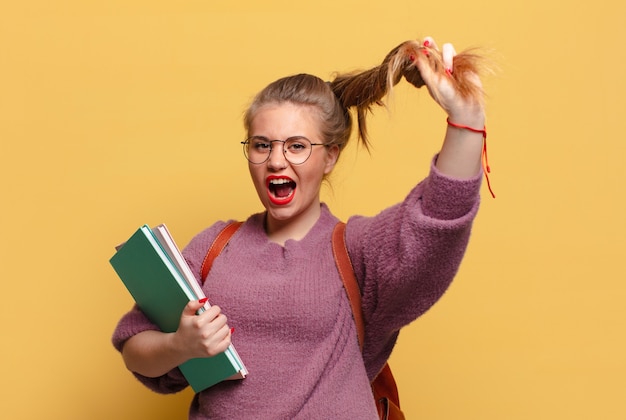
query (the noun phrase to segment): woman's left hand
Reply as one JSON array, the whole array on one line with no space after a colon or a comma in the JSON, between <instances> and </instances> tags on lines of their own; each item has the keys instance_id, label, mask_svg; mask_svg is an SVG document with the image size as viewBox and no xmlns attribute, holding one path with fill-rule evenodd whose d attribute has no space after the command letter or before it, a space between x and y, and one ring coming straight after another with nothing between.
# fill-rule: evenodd
<instances>
[{"instance_id":1,"label":"woman's left hand","mask_svg":"<svg viewBox=\"0 0 626 420\"><path fill-rule=\"evenodd\" d=\"M477 74L472 72L463 74L463 83L468 83L472 85L472 91L481 92L479 99L473 96L465 96L461 94L453 80L454 74L454 59L457 54L452 44L448 43L443 44L440 52L435 41L430 36L423 39L423 54L418 54L415 63L432 97L449 116L450 120L460 124L478 127L483 127L485 120L482 99L482 84ZM436 61L432 59L431 54L440 54L443 68Z\"/></svg>"}]
</instances>

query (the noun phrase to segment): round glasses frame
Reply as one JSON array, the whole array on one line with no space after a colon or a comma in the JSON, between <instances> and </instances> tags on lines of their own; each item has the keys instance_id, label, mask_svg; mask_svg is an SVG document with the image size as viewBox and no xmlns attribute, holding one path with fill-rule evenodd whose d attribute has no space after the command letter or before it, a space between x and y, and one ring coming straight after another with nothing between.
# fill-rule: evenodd
<instances>
[{"instance_id":1,"label":"round glasses frame","mask_svg":"<svg viewBox=\"0 0 626 420\"><path fill-rule=\"evenodd\" d=\"M325 143L314 143L305 137L301 136L297 136L291 137L285 140L270 140L262 136L252 136L242 142L244 155L249 162L253 164L262 164L268 161L274 147L274 143L282 143L283 155L288 162L295 165L300 165L306 162L311 155L313 146L325 146Z\"/></svg>"}]
</instances>

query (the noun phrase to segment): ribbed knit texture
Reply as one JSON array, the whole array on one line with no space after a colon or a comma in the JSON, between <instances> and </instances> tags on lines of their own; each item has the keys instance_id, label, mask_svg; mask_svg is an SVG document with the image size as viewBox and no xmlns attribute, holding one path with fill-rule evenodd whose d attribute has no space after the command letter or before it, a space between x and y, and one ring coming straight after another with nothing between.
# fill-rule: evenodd
<instances>
[{"instance_id":1,"label":"ribbed knit texture","mask_svg":"<svg viewBox=\"0 0 626 420\"><path fill-rule=\"evenodd\" d=\"M355 216L348 220L346 234L348 250L363 292L363 307L366 326L364 357L360 353L350 307L333 259L330 235L337 220L323 204L321 217L305 238L299 241L289 240L284 247L268 241L264 229L264 214L257 214L250 217L215 261L204 287L210 302L222 307L235 331L233 342L250 372L245 380L223 382L196 395L190 410L190 419L314 419L327 418L350 419L377 419L369 382L385 363L395 343L398 330L414 320L434 304L446 290L457 271L468 241L472 222L478 208L480 176L464 181L443 177L432 165L430 176L413 190L403 202L372 217ZM183 252L194 272L199 272L206 250L225 222L218 222L195 237ZM155 328L136 307L122 318L113 336L113 344L119 350L127 339L140 331ZM178 370L158 378L136 377L156 392L176 392L188 385Z\"/></svg>"}]
</instances>

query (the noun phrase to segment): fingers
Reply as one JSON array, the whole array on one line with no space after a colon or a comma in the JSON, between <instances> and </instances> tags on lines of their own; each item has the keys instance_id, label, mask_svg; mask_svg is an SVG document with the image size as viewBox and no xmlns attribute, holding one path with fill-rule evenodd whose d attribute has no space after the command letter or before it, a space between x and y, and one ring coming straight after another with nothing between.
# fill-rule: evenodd
<instances>
[{"instance_id":1,"label":"fingers","mask_svg":"<svg viewBox=\"0 0 626 420\"><path fill-rule=\"evenodd\" d=\"M421 63L418 67L422 74L427 73L424 80L427 85L429 81L434 82L435 73L440 72L442 67L447 76L452 76L454 69L454 59L457 54L454 46L450 43L444 43L440 52L437 44L433 38L428 36L423 39L422 44L424 53L421 57ZM432 57L433 55L437 57L434 61Z\"/></svg>"},{"instance_id":2,"label":"fingers","mask_svg":"<svg viewBox=\"0 0 626 420\"><path fill-rule=\"evenodd\" d=\"M220 307L216 305L211 306L206 310L196 316L196 311L203 306L203 301L192 301L188 303L183 311L179 327L176 333L181 346L191 352L192 357L210 357L225 351L231 343L231 338L232 332L227 323L227 318L221 311Z\"/></svg>"},{"instance_id":3,"label":"fingers","mask_svg":"<svg viewBox=\"0 0 626 420\"><path fill-rule=\"evenodd\" d=\"M442 45L441 54L444 67L446 73L451 74L453 71L453 60L456 55L455 49L451 43L446 43ZM422 42L423 47L437 51L439 51L438 45L432 37L426 36Z\"/></svg>"},{"instance_id":4,"label":"fingers","mask_svg":"<svg viewBox=\"0 0 626 420\"><path fill-rule=\"evenodd\" d=\"M192 316L196 315L200 308L204 307L208 299L206 298L202 298L204 299L189 301L188 303L183 310L182 316Z\"/></svg>"},{"instance_id":5,"label":"fingers","mask_svg":"<svg viewBox=\"0 0 626 420\"><path fill-rule=\"evenodd\" d=\"M428 82L431 78L433 73L428 57L429 56L423 55L418 55L414 62L425 82L428 84ZM426 51L425 49L421 51Z\"/></svg>"},{"instance_id":6,"label":"fingers","mask_svg":"<svg viewBox=\"0 0 626 420\"><path fill-rule=\"evenodd\" d=\"M199 316L200 320L199 320L202 325L201 341L203 344L205 355L212 356L221 353L226 350L231 343L230 339L232 332L227 323L227 317L223 314L218 306L211 306L211 308Z\"/></svg>"},{"instance_id":7,"label":"fingers","mask_svg":"<svg viewBox=\"0 0 626 420\"><path fill-rule=\"evenodd\" d=\"M449 75L451 75L453 71L453 60L455 55L456 57L456 52L452 44L447 43L442 46L442 59L445 71Z\"/></svg>"},{"instance_id":8,"label":"fingers","mask_svg":"<svg viewBox=\"0 0 626 420\"><path fill-rule=\"evenodd\" d=\"M451 77L453 69L453 62L456 52L452 44L447 43L443 45L441 52L432 37L425 37L422 43L422 47L423 54L419 54L415 63L427 87L430 94L433 98L447 113L456 99L457 94L454 88Z\"/></svg>"},{"instance_id":9,"label":"fingers","mask_svg":"<svg viewBox=\"0 0 626 420\"><path fill-rule=\"evenodd\" d=\"M423 39L422 44L424 48L420 51L424 54L418 54L415 61L415 64L424 82L431 92L431 94L435 93L430 89L435 84L437 77L433 66L431 62L431 51L438 51L437 45L433 38L428 36Z\"/></svg>"},{"instance_id":10,"label":"fingers","mask_svg":"<svg viewBox=\"0 0 626 420\"><path fill-rule=\"evenodd\" d=\"M190 301L183 310L181 323L187 324L198 330L205 328L211 333L213 333L225 327L228 332L227 318L221 311L220 307L216 305L211 306L206 310L200 314L196 313L204 304L203 300L197 301Z\"/></svg>"},{"instance_id":11,"label":"fingers","mask_svg":"<svg viewBox=\"0 0 626 420\"><path fill-rule=\"evenodd\" d=\"M423 40L422 42L424 47L431 48L435 50L438 50L438 47L436 43L432 37L428 36L426 36Z\"/></svg>"}]
</instances>

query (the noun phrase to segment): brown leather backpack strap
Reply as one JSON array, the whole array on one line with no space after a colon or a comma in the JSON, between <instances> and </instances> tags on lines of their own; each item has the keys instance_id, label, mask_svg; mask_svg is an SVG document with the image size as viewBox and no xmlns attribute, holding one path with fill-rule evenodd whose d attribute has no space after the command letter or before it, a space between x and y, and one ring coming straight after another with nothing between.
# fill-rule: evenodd
<instances>
[{"instance_id":1,"label":"brown leather backpack strap","mask_svg":"<svg viewBox=\"0 0 626 420\"><path fill-rule=\"evenodd\" d=\"M354 319L356 324L359 343L362 351L365 331L362 309L360 289L355 276L352 264L350 260L345 241L345 223L339 221L333 230L332 243L332 248L336 264L350 302ZM396 381L389 366L386 363L381 371L371 383L378 414L380 419L389 420L405 420L404 414L400 408L399 398Z\"/></svg>"},{"instance_id":2,"label":"brown leather backpack strap","mask_svg":"<svg viewBox=\"0 0 626 420\"><path fill-rule=\"evenodd\" d=\"M361 303L361 298L360 289L356 279L351 261L347 249L345 241L345 232L346 224L342 222L338 222L333 230L332 243L332 247L335 260L340 276L341 277L351 305L353 315L357 329L357 333L360 347L363 349L365 331Z\"/></svg>"},{"instance_id":3,"label":"brown leather backpack strap","mask_svg":"<svg viewBox=\"0 0 626 420\"><path fill-rule=\"evenodd\" d=\"M391 419L398 420L406 418L400 408L399 395L396 382L390 367L388 363L387 363L372 382L372 389L379 413L379 419Z\"/></svg>"},{"instance_id":4,"label":"brown leather backpack strap","mask_svg":"<svg viewBox=\"0 0 626 420\"><path fill-rule=\"evenodd\" d=\"M202 264L200 272L201 276L201 284L204 284L206 278L212 266L214 259L220 254L232 236L244 222L231 222L224 227L218 234L209 248Z\"/></svg>"}]
</instances>

